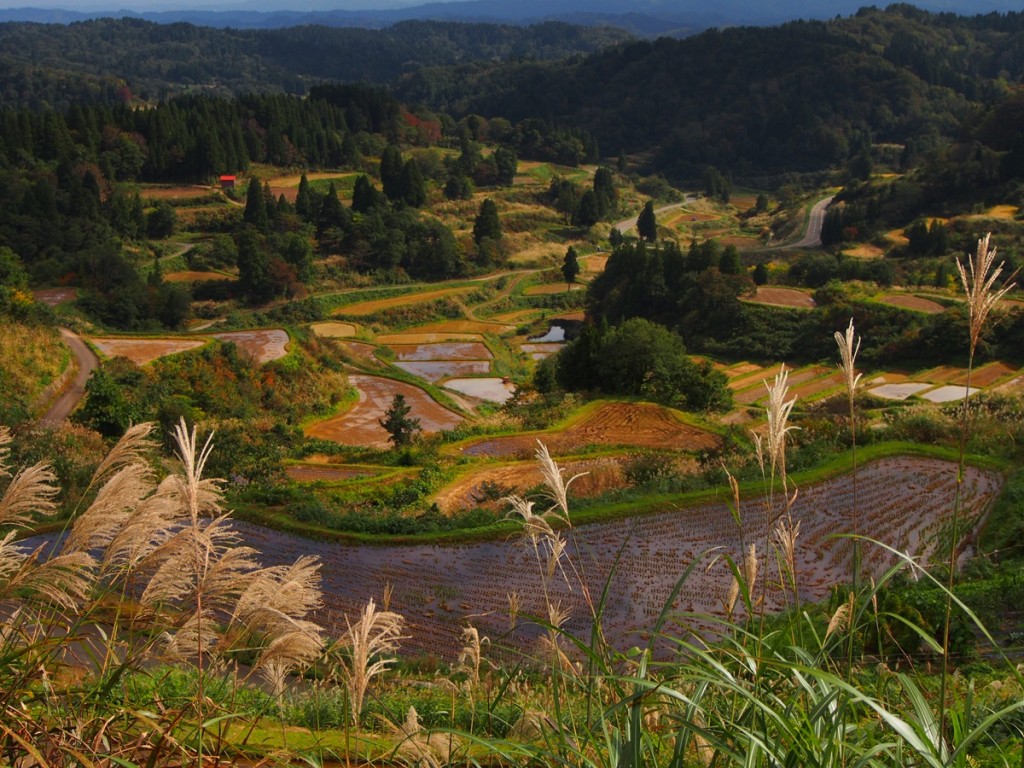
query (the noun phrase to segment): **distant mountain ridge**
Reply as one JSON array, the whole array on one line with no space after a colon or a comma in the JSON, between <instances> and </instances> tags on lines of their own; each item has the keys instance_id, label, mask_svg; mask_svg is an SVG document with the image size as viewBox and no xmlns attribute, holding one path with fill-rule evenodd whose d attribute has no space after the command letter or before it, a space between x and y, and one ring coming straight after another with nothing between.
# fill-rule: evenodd
<instances>
[{"instance_id":1,"label":"distant mountain ridge","mask_svg":"<svg viewBox=\"0 0 1024 768\"><path fill-rule=\"evenodd\" d=\"M29 7L0 9L0 21L70 24L90 19L132 17L163 24L184 22L213 28L274 29L306 25L378 29L406 20L425 20L519 24L559 21L590 26L616 26L640 36L684 36L706 28L745 25L772 25L795 19L825 19L852 14L868 3L863 0L781 0L769 4L744 0L719 0L712 5L698 0L571 0L466 0L459 2L435 2L400 8L354 10L337 8L338 0L314 0L305 4L307 10L280 9L273 0L256 0L243 6L221 9L186 7L176 10L115 9L95 11ZM1020 3L1012 0L920 0L913 5L926 10L967 15L1021 10Z\"/></svg>"}]
</instances>

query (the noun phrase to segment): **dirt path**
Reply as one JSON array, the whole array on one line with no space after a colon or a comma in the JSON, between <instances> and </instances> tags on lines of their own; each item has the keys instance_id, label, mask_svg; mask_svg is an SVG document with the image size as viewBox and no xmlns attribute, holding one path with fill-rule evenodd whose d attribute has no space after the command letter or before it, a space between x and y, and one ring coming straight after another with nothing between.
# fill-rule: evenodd
<instances>
[{"instance_id":1,"label":"dirt path","mask_svg":"<svg viewBox=\"0 0 1024 768\"><path fill-rule=\"evenodd\" d=\"M85 395L85 386L92 372L97 368L99 363L97 357L81 338L68 328L61 327L59 331L74 355L77 368L77 373L72 383L57 400L40 420L41 426L52 428L58 425L68 417Z\"/></svg>"}]
</instances>

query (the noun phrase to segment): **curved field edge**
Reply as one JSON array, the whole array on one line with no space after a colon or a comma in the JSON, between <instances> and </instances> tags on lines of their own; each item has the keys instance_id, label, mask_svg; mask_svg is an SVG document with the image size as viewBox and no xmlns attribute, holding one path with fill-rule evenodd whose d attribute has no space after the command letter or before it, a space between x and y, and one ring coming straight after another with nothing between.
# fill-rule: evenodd
<instances>
[{"instance_id":1,"label":"curved field edge","mask_svg":"<svg viewBox=\"0 0 1024 768\"><path fill-rule=\"evenodd\" d=\"M288 515L286 511L237 507L233 515L237 519L315 540L380 546L428 544L454 544L480 542L506 539L521 531L521 526L512 520L460 531L401 535L367 534L334 530L298 521ZM572 522L574 527L657 514L710 502L720 502L724 507L731 499L729 488L721 487L678 494L659 494L643 496L627 501L604 504L598 502L573 511ZM857 469L875 460L902 457L920 457L938 459L954 465L958 462L957 450L904 442L888 442L857 448ZM791 485L804 487L824 482L852 471L852 451L845 451L818 467L788 474ZM1001 495L1006 487L1005 477L1010 466L1008 462L981 455L970 455L964 458L968 465L997 472L1004 477ZM763 496L764 488L762 481L745 481L740 483L741 498L748 499ZM992 524L991 513L986 524Z\"/></svg>"},{"instance_id":2,"label":"curved field edge","mask_svg":"<svg viewBox=\"0 0 1024 768\"><path fill-rule=\"evenodd\" d=\"M447 444L442 448L442 452L462 456L462 451L475 443L509 437L535 438L543 440L545 436L554 435L577 426L606 406L624 403L636 405L649 405L665 411L682 425L702 430L719 437L724 437L727 431L725 427L709 423L695 415L643 399L622 397L614 399L600 399L589 401L561 420L542 430L516 431L512 429L473 435ZM475 462L498 462L507 461L507 457L474 456Z\"/></svg>"}]
</instances>

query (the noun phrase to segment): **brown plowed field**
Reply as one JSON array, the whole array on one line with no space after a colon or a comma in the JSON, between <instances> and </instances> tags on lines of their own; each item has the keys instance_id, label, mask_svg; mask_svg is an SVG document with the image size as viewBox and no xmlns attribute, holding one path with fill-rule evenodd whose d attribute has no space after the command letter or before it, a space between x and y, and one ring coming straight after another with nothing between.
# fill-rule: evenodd
<instances>
[{"instance_id":1,"label":"brown plowed field","mask_svg":"<svg viewBox=\"0 0 1024 768\"><path fill-rule=\"evenodd\" d=\"M611 403L603 405L579 422L560 432L499 437L476 441L461 449L464 454L498 457L516 456L524 458L534 455L538 437L547 445L552 455L564 455L576 452L588 445L629 445L637 447L694 451L712 448L718 445L719 439L711 433L681 422L667 409L653 404Z\"/></svg>"},{"instance_id":2,"label":"brown plowed field","mask_svg":"<svg viewBox=\"0 0 1024 768\"><path fill-rule=\"evenodd\" d=\"M800 308L811 308L815 306L813 299L807 292L790 288L759 286L756 291L755 295L750 301L769 305Z\"/></svg>"},{"instance_id":3,"label":"brown plowed field","mask_svg":"<svg viewBox=\"0 0 1024 768\"><path fill-rule=\"evenodd\" d=\"M890 294L879 298L880 302L889 305L922 312L930 314L936 314L944 311L944 307L936 302L917 296L905 294Z\"/></svg>"},{"instance_id":4,"label":"brown plowed field","mask_svg":"<svg viewBox=\"0 0 1024 768\"><path fill-rule=\"evenodd\" d=\"M237 276L224 274L219 272L203 271L179 271L169 273L163 276L163 279L168 282L201 282L217 280L237 281Z\"/></svg>"},{"instance_id":5,"label":"brown plowed field","mask_svg":"<svg viewBox=\"0 0 1024 768\"><path fill-rule=\"evenodd\" d=\"M297 482L334 482L370 476L374 473L365 469L350 467L340 467L327 464L296 464L287 466L285 471L288 477Z\"/></svg>"},{"instance_id":6,"label":"brown plowed field","mask_svg":"<svg viewBox=\"0 0 1024 768\"><path fill-rule=\"evenodd\" d=\"M485 506L491 508L504 508L508 505L498 500L477 501L485 483L492 483L511 493L521 494L541 484L544 479L536 461L526 461L499 467L488 467L465 475L438 493L433 499L445 514ZM602 457L569 462L561 465L564 470L563 476L567 480L578 474L588 473L572 482L570 492L573 497L582 498L594 496L627 485L619 457Z\"/></svg>"},{"instance_id":7,"label":"brown plowed field","mask_svg":"<svg viewBox=\"0 0 1024 768\"><path fill-rule=\"evenodd\" d=\"M994 362L977 369L972 372L970 383L972 387L987 387L991 386L1000 380L1010 376L1015 373L1018 369L1009 366L1001 362ZM950 383L966 385L967 377L964 371L963 375L955 379Z\"/></svg>"},{"instance_id":8,"label":"brown plowed field","mask_svg":"<svg viewBox=\"0 0 1024 768\"><path fill-rule=\"evenodd\" d=\"M487 333L501 334L514 330L514 326L495 322L468 320L453 320L428 324L409 329L410 333L428 334L451 333L461 334L468 333L482 334Z\"/></svg>"},{"instance_id":9,"label":"brown plowed field","mask_svg":"<svg viewBox=\"0 0 1024 768\"><path fill-rule=\"evenodd\" d=\"M228 332L213 334L214 338L227 342L233 343L246 354L251 356L256 364L261 364L284 357L286 353L286 348L289 338L286 332L281 329L261 330Z\"/></svg>"},{"instance_id":10,"label":"brown plowed field","mask_svg":"<svg viewBox=\"0 0 1024 768\"><path fill-rule=\"evenodd\" d=\"M482 341L482 335L477 333L404 333L387 334L377 335L376 342L383 344L425 344L456 340L475 341Z\"/></svg>"},{"instance_id":11,"label":"brown plowed field","mask_svg":"<svg viewBox=\"0 0 1024 768\"><path fill-rule=\"evenodd\" d=\"M349 375L349 383L359 391L359 401L347 412L323 421L312 424L305 430L308 436L332 441L347 445L383 448L390 447L388 434L378 422L385 412L390 407L395 394L403 394L407 404L411 406L410 417L420 419L421 428L427 433L453 428L463 420L461 416L445 408L435 401L423 390L412 385L381 377L362 375Z\"/></svg>"},{"instance_id":12,"label":"brown plowed field","mask_svg":"<svg viewBox=\"0 0 1024 768\"><path fill-rule=\"evenodd\" d=\"M140 366L164 356L170 355L204 346L206 339L170 339L100 338L92 337L87 340L108 357L114 357L123 356Z\"/></svg>"}]
</instances>

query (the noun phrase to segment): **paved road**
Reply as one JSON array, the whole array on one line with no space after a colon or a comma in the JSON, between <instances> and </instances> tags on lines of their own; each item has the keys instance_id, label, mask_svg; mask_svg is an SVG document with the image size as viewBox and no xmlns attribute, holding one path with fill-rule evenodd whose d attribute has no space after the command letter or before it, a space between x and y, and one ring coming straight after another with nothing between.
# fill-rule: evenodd
<instances>
[{"instance_id":1,"label":"paved road","mask_svg":"<svg viewBox=\"0 0 1024 768\"><path fill-rule=\"evenodd\" d=\"M73 382L40 420L41 427L56 427L68 417L84 396L86 383L90 375L98 366L98 359L81 338L69 329L61 327L60 332L74 354L78 370Z\"/></svg>"},{"instance_id":2,"label":"paved road","mask_svg":"<svg viewBox=\"0 0 1024 768\"><path fill-rule=\"evenodd\" d=\"M697 200L697 196L688 194L682 202L672 204L656 208L654 212L656 217L662 214L682 207ZM639 214L614 224L613 227L623 234L636 226Z\"/></svg>"},{"instance_id":3,"label":"paved road","mask_svg":"<svg viewBox=\"0 0 1024 768\"><path fill-rule=\"evenodd\" d=\"M795 243L788 244L786 247L800 248L809 247L817 247L821 245L821 233L826 209L833 200L835 196L829 196L818 201L812 207L808 219L807 227L802 238Z\"/></svg>"}]
</instances>

